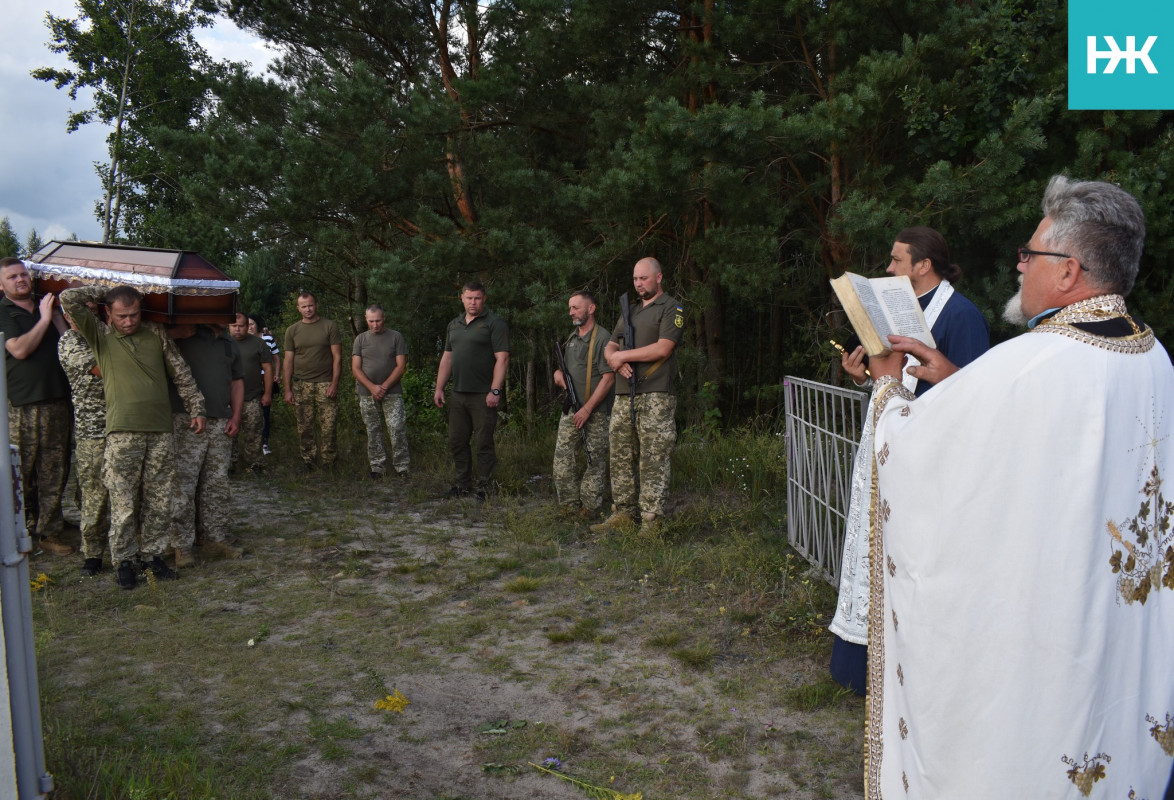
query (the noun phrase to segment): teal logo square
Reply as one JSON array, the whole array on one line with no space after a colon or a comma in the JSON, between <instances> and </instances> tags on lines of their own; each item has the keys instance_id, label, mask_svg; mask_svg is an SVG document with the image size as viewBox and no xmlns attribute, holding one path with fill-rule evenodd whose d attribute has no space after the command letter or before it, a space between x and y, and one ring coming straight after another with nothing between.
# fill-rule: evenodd
<instances>
[{"instance_id":1,"label":"teal logo square","mask_svg":"<svg viewBox=\"0 0 1174 800\"><path fill-rule=\"evenodd\" d=\"M1174 109L1174 4L1169 0L1122 0L1109 4L1101 0L1070 0L1068 23L1068 108L1118 110Z\"/></svg>"}]
</instances>

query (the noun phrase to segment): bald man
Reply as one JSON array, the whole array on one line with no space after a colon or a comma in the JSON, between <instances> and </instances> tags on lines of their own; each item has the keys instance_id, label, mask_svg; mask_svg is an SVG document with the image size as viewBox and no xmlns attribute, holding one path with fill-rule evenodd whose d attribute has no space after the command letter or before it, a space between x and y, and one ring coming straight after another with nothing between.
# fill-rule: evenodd
<instances>
[{"instance_id":1,"label":"bald man","mask_svg":"<svg viewBox=\"0 0 1174 800\"><path fill-rule=\"evenodd\" d=\"M663 269L655 258L642 258L633 267L633 285L640 302L631 305L630 314L634 341L628 341L627 326L622 314L605 349L606 361L616 375L616 397L609 431L613 513L609 518L591 529L599 533L630 527L639 521L641 535L659 535L665 513L669 486L671 457L676 437L674 384L677 370L675 352L682 339L684 324L684 308L663 290Z\"/></svg>"}]
</instances>

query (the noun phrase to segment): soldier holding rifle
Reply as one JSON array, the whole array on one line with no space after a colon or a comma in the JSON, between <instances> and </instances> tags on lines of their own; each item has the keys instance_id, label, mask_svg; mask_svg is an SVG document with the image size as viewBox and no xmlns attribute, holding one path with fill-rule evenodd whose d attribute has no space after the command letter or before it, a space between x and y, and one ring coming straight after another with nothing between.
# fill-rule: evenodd
<instances>
[{"instance_id":1,"label":"soldier holding rifle","mask_svg":"<svg viewBox=\"0 0 1174 800\"><path fill-rule=\"evenodd\" d=\"M602 509L607 476L608 434L615 376L605 357L605 349L609 338L604 330L602 337L595 320L596 302L590 292L578 291L568 299L569 314L575 330L566 343L565 352L555 343L560 365L553 375L556 384L567 391L567 400L559 423L553 467L554 481L561 510L568 515L597 518ZM580 474L577 463L577 454L581 443L587 459L586 469Z\"/></svg>"},{"instance_id":2,"label":"soldier holding rifle","mask_svg":"<svg viewBox=\"0 0 1174 800\"><path fill-rule=\"evenodd\" d=\"M658 535L665 514L669 485L671 456L676 437L674 383L676 372L675 350L681 341L684 323L684 308L662 290L663 270L655 258L643 258L633 268L633 283L640 302L631 305L620 303L623 314L605 350L606 361L616 374L617 398L610 426L610 462L614 513L592 529L598 533L631 527L639 519L641 535Z\"/></svg>"}]
</instances>

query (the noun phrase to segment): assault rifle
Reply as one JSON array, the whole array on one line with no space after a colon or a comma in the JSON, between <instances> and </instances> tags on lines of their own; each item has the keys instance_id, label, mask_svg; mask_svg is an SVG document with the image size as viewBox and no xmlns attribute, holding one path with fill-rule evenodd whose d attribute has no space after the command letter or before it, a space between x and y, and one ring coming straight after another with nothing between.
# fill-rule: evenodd
<instances>
[{"instance_id":1,"label":"assault rifle","mask_svg":"<svg viewBox=\"0 0 1174 800\"><path fill-rule=\"evenodd\" d=\"M568 404L572 414L578 412L582 407L582 403L579 399L572 376L567 368L561 346L556 339L554 347L559 368L563 376L566 387ZM583 447L588 465L593 464L585 428L578 428L583 443Z\"/></svg>"},{"instance_id":2,"label":"assault rifle","mask_svg":"<svg viewBox=\"0 0 1174 800\"><path fill-rule=\"evenodd\" d=\"M625 349L635 349L635 336L634 329L631 319L631 309L628 294L626 291L620 298L621 315L625 326ZM635 405L637 380L636 375L636 364L629 362L632 372L631 376L628 380L630 397L630 415L632 428L636 429L636 414Z\"/></svg>"}]
</instances>

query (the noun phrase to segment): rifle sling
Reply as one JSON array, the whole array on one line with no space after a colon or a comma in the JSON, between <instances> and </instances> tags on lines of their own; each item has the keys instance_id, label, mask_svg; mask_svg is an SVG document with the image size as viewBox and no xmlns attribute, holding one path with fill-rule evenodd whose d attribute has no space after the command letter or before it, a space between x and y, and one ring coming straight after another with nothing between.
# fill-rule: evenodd
<instances>
[{"instance_id":1,"label":"rifle sling","mask_svg":"<svg viewBox=\"0 0 1174 800\"><path fill-rule=\"evenodd\" d=\"M646 373L641 377L637 383L641 382L649 377L659 369L667 360L669 356L666 356L653 363Z\"/></svg>"},{"instance_id":2,"label":"rifle sling","mask_svg":"<svg viewBox=\"0 0 1174 800\"><path fill-rule=\"evenodd\" d=\"M594 344L598 330L598 323L594 323L588 346L588 355L587 359L584 397L581 401L584 405L591 396L591 387L593 362Z\"/></svg>"}]
</instances>

